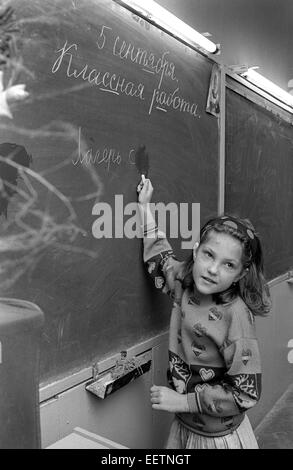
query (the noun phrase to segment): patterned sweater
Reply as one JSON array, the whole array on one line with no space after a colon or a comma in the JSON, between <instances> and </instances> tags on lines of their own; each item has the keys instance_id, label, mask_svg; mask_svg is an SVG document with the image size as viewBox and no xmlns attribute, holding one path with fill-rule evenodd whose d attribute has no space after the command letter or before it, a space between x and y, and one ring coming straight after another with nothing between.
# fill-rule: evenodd
<instances>
[{"instance_id":1,"label":"patterned sweater","mask_svg":"<svg viewBox=\"0 0 293 470\"><path fill-rule=\"evenodd\" d=\"M245 412L256 404L260 397L261 389L261 369L259 351L255 332L254 317L242 299L238 297L228 304L205 303L201 305L193 293L182 289L180 280L184 263L176 260L170 246L163 233L152 232L152 236L144 237L144 259L149 273L153 279L157 288L175 298L171 314L169 340L169 365L168 376L170 386L179 393L187 394L190 413L177 413L177 417L185 427L198 434L215 437L231 433L244 420Z\"/></svg>"}]
</instances>

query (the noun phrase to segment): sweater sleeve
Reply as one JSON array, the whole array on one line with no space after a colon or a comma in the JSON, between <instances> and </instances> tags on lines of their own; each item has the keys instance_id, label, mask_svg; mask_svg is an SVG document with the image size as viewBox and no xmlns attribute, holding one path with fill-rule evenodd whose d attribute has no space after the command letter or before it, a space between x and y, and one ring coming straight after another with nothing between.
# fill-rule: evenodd
<instances>
[{"instance_id":1,"label":"sweater sleeve","mask_svg":"<svg viewBox=\"0 0 293 470\"><path fill-rule=\"evenodd\" d=\"M253 407L259 401L261 390L261 370L259 349L255 333L255 328L252 314L245 305L239 312L233 312L233 317L222 348L222 353L227 369L222 380L218 382L205 383L195 386L195 393L189 393L188 401L191 411L202 413L212 416L219 416L224 417L236 415L244 412Z\"/></svg>"},{"instance_id":2,"label":"sweater sleeve","mask_svg":"<svg viewBox=\"0 0 293 470\"><path fill-rule=\"evenodd\" d=\"M183 267L184 262L179 262L175 257L174 253L171 246L166 238L166 234L160 231L155 227L150 230L145 231L143 240L144 246L143 257L147 270L153 281L156 288L169 295L174 298L176 296L175 291L179 290L176 280L181 280Z\"/></svg>"}]
</instances>

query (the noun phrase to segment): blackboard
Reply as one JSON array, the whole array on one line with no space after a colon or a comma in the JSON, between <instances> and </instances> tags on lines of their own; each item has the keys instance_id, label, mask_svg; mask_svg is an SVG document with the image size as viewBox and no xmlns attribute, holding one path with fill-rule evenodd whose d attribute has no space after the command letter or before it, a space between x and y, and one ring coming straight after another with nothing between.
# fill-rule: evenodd
<instances>
[{"instance_id":1,"label":"blackboard","mask_svg":"<svg viewBox=\"0 0 293 470\"><path fill-rule=\"evenodd\" d=\"M248 99L232 90L227 88L226 99L226 164L225 207L227 212L238 214L251 220L259 234L263 245L267 278L272 279L287 272L293 267L293 245L292 241L293 225L293 187L292 183L293 167L293 126L280 116L253 101L254 92L250 92L252 99Z\"/></svg>"},{"instance_id":2,"label":"blackboard","mask_svg":"<svg viewBox=\"0 0 293 470\"><path fill-rule=\"evenodd\" d=\"M43 182L27 176L35 191L35 208L51 217L61 231L62 237L52 235L51 220L42 221L45 228L51 228L49 240L43 235L44 248L35 253L31 248L32 264L4 294L36 302L46 315L41 352L41 381L45 384L165 331L168 327L170 301L156 293L142 265L142 241L138 238L95 238L92 229L97 217L92 212L96 202L108 203L112 209L112 224L121 217L115 208L116 195L123 196L123 205L136 201L136 188L139 178L133 159L134 153L140 144L146 145L150 160L150 177L155 188L154 202L201 203L201 219L216 214L218 193L218 119L205 112L212 61L141 19L111 0L12 1L20 31L18 53L22 66L18 71L16 82L25 84L30 97L11 106L13 119L5 118L1 121L1 142L10 142L24 146L31 159L30 170L43 177L61 193L53 194ZM21 196L16 194L8 203L6 236L24 228L17 223L15 204ZM38 214L29 213L26 218L27 225L39 231L41 223ZM187 256L186 250L181 250L180 239L171 241L179 257ZM17 187L22 188L25 182L22 176ZM66 202L70 202L75 218ZM74 232L73 226L82 230Z\"/></svg>"}]
</instances>

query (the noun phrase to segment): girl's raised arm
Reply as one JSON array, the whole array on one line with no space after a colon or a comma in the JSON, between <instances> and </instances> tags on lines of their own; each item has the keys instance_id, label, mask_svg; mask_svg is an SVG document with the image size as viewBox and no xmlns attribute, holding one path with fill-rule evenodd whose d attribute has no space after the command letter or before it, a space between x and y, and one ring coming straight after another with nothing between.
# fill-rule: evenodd
<instances>
[{"instance_id":1,"label":"girl's raised arm","mask_svg":"<svg viewBox=\"0 0 293 470\"><path fill-rule=\"evenodd\" d=\"M177 294L178 288L176 280L181 279L184 262L179 262L175 257L172 248L163 232L158 230L151 208L151 200L153 189L150 179L145 179L145 181L140 183L138 187L138 205L142 222L144 250L143 256L148 272L153 280L156 287L165 293L169 294L173 297Z\"/></svg>"}]
</instances>

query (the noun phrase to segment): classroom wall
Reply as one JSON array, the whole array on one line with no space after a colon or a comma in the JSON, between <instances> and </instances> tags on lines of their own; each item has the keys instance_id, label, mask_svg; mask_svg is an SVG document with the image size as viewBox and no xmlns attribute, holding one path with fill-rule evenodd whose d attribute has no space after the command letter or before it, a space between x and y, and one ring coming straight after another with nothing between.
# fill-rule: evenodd
<instances>
[{"instance_id":1,"label":"classroom wall","mask_svg":"<svg viewBox=\"0 0 293 470\"><path fill-rule=\"evenodd\" d=\"M153 363L152 370L107 398L103 400L98 399L85 390L85 382L57 395L53 398L43 402L40 407L42 447L44 448L71 433L74 427L78 426L131 448L144 448L149 449L162 448L166 439L171 421L171 414L152 410L149 397L149 389L152 383L159 384L165 384L166 380L168 333L161 336L158 346L153 347ZM289 363L288 356L290 349L287 344L293 337L293 285L285 280L271 282L271 289L273 308L268 318L257 318L257 332L259 339L263 373L263 389L261 399L257 406L248 412L253 428L257 427L279 398L293 381L293 363Z\"/></svg>"},{"instance_id":2,"label":"classroom wall","mask_svg":"<svg viewBox=\"0 0 293 470\"><path fill-rule=\"evenodd\" d=\"M254 426L257 426L265 416L271 409L275 403L293 382L293 363L289 361L289 356L290 348L288 344L293 337L293 284L285 280L279 282L278 280L270 282L270 290L272 298L272 309L268 317L264 318L257 317L256 325L262 363L262 393L261 400L257 406L248 413Z\"/></svg>"}]
</instances>

